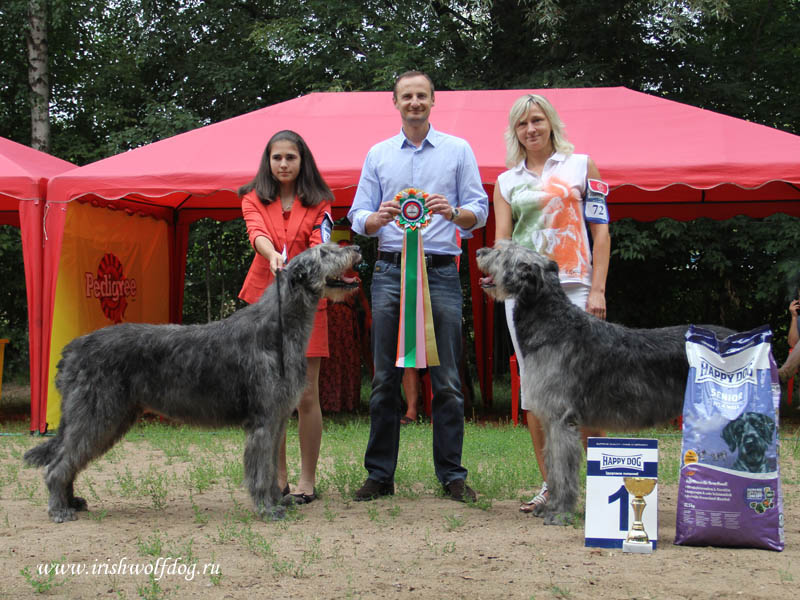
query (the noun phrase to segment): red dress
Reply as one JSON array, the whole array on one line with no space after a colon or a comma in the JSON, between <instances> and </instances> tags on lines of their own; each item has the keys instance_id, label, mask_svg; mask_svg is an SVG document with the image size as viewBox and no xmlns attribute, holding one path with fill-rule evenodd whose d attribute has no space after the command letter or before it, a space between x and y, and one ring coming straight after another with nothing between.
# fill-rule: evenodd
<instances>
[{"instance_id":1,"label":"red dress","mask_svg":"<svg viewBox=\"0 0 800 600\"><path fill-rule=\"evenodd\" d=\"M315 206L307 207L296 197L290 211L284 212L279 199L268 204L261 203L254 190L242 197L242 209L251 245L255 248L255 239L260 236L265 236L279 252L286 248L287 263L295 256L306 249L322 242L320 227L327 212L329 219L330 204L324 201ZM255 303L274 279L269 267L269 261L257 252L255 256L238 297L249 303ZM320 301L306 355L308 357L328 357L328 347L327 302L324 298Z\"/></svg>"},{"instance_id":2,"label":"red dress","mask_svg":"<svg viewBox=\"0 0 800 600\"><path fill-rule=\"evenodd\" d=\"M319 380L319 393L322 410L334 412L353 411L360 406L362 364L372 365L369 347L369 334L371 323L371 312L362 288L357 293L350 296L342 302L328 303L328 316L330 347L330 357L321 360Z\"/></svg>"}]
</instances>

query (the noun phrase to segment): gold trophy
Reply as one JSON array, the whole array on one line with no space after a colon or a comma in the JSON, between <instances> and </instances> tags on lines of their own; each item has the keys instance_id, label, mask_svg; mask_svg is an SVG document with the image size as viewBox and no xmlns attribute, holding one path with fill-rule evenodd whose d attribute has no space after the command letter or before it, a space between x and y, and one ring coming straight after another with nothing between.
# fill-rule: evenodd
<instances>
[{"instance_id":1,"label":"gold trophy","mask_svg":"<svg viewBox=\"0 0 800 600\"><path fill-rule=\"evenodd\" d=\"M652 553L653 549L648 536L644 528L642 520L642 515L646 504L644 497L651 493L654 489L658 479L639 477L624 477L624 484L627 490L634 498L631 503L634 513L634 518L632 526L622 547L623 552L640 553Z\"/></svg>"}]
</instances>

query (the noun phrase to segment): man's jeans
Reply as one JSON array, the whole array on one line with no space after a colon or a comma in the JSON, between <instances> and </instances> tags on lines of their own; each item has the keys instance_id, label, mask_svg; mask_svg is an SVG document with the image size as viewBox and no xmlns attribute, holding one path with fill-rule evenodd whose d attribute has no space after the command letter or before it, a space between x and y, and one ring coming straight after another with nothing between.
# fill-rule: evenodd
<instances>
[{"instance_id":1,"label":"man's jeans","mask_svg":"<svg viewBox=\"0 0 800 600\"><path fill-rule=\"evenodd\" d=\"M461 464L464 424L464 404L458 367L462 349L462 296L458 272L454 262L440 267L431 267L427 270L436 341L441 366L429 367L432 386L433 455L436 475L442 484L448 484L454 480L466 478L467 471ZM396 360L399 318L401 271L399 266L378 259L375 265L372 282L372 346L374 362L374 374L370 404L371 429L364 462L370 480L393 483L399 448L401 405L400 385L403 369L395 366Z\"/></svg>"}]
</instances>

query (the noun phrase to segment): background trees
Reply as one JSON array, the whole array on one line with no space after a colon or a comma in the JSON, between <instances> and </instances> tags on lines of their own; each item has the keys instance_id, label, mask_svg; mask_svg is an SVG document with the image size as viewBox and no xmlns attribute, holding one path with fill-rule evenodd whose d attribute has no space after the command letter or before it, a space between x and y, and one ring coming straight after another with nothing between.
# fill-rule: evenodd
<instances>
[{"instance_id":1,"label":"background trees","mask_svg":"<svg viewBox=\"0 0 800 600\"><path fill-rule=\"evenodd\" d=\"M33 3L46 6L49 55L51 153L80 165L184 131L317 90L388 90L397 74L411 67L429 71L440 89L606 86L620 85L799 133L800 47L796 42L796 23L800 21L800 2L793 0L406 0L402 3L379 0L5 0L0 6L0 135L30 145L32 137L26 39L30 31L28 11ZM640 326L686 321L716 322L742 329L769 322L777 336L776 354L785 352L788 295L800 266L797 252L798 220L777 216L763 221L614 223L614 250L608 288L610 315L616 320ZM187 274L186 321L216 318L236 307L235 297L250 257L241 221L224 224L201 222L193 228ZM4 278L0 295L0 336L12 322L26 322L17 304L2 305L14 280ZM21 270L21 255L12 252L15 232L0 228L1 261Z\"/></svg>"}]
</instances>

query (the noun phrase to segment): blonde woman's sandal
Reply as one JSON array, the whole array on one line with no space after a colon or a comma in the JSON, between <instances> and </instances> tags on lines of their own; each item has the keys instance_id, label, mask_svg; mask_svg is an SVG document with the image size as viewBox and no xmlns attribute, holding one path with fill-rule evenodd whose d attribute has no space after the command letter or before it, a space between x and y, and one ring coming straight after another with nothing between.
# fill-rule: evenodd
<instances>
[{"instance_id":1,"label":"blonde woman's sandal","mask_svg":"<svg viewBox=\"0 0 800 600\"><path fill-rule=\"evenodd\" d=\"M543 482L542 486L538 494L534 496L531 500L522 504L519 509L522 513L532 513L539 506L543 506L547 503L548 497L548 492L547 483Z\"/></svg>"}]
</instances>

